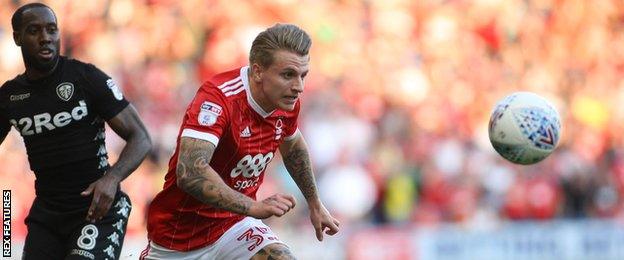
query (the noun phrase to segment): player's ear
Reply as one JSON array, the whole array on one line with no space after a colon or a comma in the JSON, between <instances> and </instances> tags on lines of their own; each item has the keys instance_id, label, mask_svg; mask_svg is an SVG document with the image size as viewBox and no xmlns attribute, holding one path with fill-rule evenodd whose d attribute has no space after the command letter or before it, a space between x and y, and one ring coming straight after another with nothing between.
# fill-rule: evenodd
<instances>
[{"instance_id":1,"label":"player's ear","mask_svg":"<svg viewBox=\"0 0 624 260\"><path fill-rule=\"evenodd\" d=\"M21 47L21 36L19 32L14 31L13 34L13 38L16 45Z\"/></svg>"},{"instance_id":2,"label":"player's ear","mask_svg":"<svg viewBox=\"0 0 624 260\"><path fill-rule=\"evenodd\" d=\"M262 80L263 68L258 63L254 63L251 68L252 70L252 80L258 82Z\"/></svg>"}]
</instances>

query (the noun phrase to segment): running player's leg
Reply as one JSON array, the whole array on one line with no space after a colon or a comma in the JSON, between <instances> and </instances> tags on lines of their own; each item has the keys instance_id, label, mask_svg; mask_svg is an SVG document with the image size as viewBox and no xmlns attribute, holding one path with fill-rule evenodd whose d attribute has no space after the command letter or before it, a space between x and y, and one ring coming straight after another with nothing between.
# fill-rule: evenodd
<instances>
[{"instance_id":1,"label":"running player's leg","mask_svg":"<svg viewBox=\"0 0 624 260\"><path fill-rule=\"evenodd\" d=\"M227 230L217 241L210 245L190 251L185 252L168 249L153 242L150 242L147 248L143 252L140 259L150 260L155 259L174 259L178 260L197 259L270 259L267 257L281 257L276 259L295 259L286 245L282 242L273 234L272 230L261 221L250 217L246 217Z\"/></svg>"},{"instance_id":2,"label":"running player's leg","mask_svg":"<svg viewBox=\"0 0 624 260\"><path fill-rule=\"evenodd\" d=\"M253 256L252 255L251 260L266 260L270 259L281 260L291 260L296 259L287 246L283 244L279 243L273 243L275 244L270 244L266 246L259 251Z\"/></svg>"},{"instance_id":3,"label":"running player's leg","mask_svg":"<svg viewBox=\"0 0 624 260\"><path fill-rule=\"evenodd\" d=\"M37 197L33 202L33 203L25 221L28 231L25 242L22 259L30 260L31 259L63 259L65 255L65 250L63 244L63 238L55 228L55 223L57 222L59 214L49 210Z\"/></svg>"},{"instance_id":4,"label":"running player's leg","mask_svg":"<svg viewBox=\"0 0 624 260\"><path fill-rule=\"evenodd\" d=\"M208 246L194 250L185 252L168 249L150 241L147 248L142 252L139 258L141 260L191 260L204 259L202 260L218 259L214 257L214 246Z\"/></svg>"},{"instance_id":5,"label":"running player's leg","mask_svg":"<svg viewBox=\"0 0 624 260\"><path fill-rule=\"evenodd\" d=\"M66 259L119 259L124 239L129 216L131 209L131 205L128 197L125 193L120 192L107 214L99 221L92 223L85 221L75 229L64 247L68 250Z\"/></svg>"},{"instance_id":6,"label":"running player's leg","mask_svg":"<svg viewBox=\"0 0 624 260\"><path fill-rule=\"evenodd\" d=\"M215 259L274 259L267 257L271 256L280 257L275 259L295 259L289 249L273 232L270 228L260 220L250 217L246 217L231 228L215 243L217 254Z\"/></svg>"},{"instance_id":7,"label":"running player's leg","mask_svg":"<svg viewBox=\"0 0 624 260\"><path fill-rule=\"evenodd\" d=\"M51 230L43 224L35 221L27 221L28 234L27 234L23 251L22 259L26 260L47 259L63 259L65 256L65 250L61 238Z\"/></svg>"}]
</instances>

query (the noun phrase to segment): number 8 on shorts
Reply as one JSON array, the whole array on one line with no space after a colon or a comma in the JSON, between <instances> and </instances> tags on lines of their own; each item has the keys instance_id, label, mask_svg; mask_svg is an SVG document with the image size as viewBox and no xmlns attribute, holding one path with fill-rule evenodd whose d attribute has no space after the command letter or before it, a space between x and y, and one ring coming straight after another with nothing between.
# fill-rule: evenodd
<instances>
[{"instance_id":1,"label":"number 8 on shorts","mask_svg":"<svg viewBox=\"0 0 624 260\"><path fill-rule=\"evenodd\" d=\"M96 226L92 224L91 224L84 226L81 231L81 235L79 236L77 240L77 244L81 249L90 250L94 248L96 244L96 240L98 235L98 230Z\"/></svg>"}]
</instances>

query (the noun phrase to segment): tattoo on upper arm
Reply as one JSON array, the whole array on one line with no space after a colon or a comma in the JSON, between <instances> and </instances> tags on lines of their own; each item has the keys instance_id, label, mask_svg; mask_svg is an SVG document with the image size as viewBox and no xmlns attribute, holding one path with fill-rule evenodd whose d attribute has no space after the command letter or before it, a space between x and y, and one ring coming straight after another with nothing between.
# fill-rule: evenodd
<instances>
[{"instance_id":1,"label":"tattoo on upper arm","mask_svg":"<svg viewBox=\"0 0 624 260\"><path fill-rule=\"evenodd\" d=\"M218 180L211 180L208 175L210 168L210 160L214 151L214 146L208 142L196 139L189 138L185 138L181 141L180 153L177 166L176 173L178 181L185 191L198 200L216 207L242 214L247 214L251 204L245 199L243 194L229 189L225 184L219 186Z\"/></svg>"},{"instance_id":2,"label":"tattoo on upper arm","mask_svg":"<svg viewBox=\"0 0 624 260\"><path fill-rule=\"evenodd\" d=\"M295 181L306 199L313 198L317 196L317 194L314 176L312 170L311 162L308 151L305 149L297 149L293 148L284 158L284 163L289 173Z\"/></svg>"}]
</instances>

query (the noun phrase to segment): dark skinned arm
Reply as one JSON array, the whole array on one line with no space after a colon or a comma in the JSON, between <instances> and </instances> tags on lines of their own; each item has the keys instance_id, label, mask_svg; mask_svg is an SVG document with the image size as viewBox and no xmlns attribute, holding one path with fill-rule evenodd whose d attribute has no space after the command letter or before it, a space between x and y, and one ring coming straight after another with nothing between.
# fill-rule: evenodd
<instances>
[{"instance_id":1,"label":"dark skinned arm","mask_svg":"<svg viewBox=\"0 0 624 260\"><path fill-rule=\"evenodd\" d=\"M130 175L138 167L152 147L151 140L148 133L137 112L132 105L128 105L127 107L114 117L106 122L114 132L127 142L120 154L117 162L109 168L107 172L99 179L88 187L81 195L86 196L93 194L93 199L87 214L87 220L93 222L99 220L108 212L115 197L120 182Z\"/></svg>"}]
</instances>

